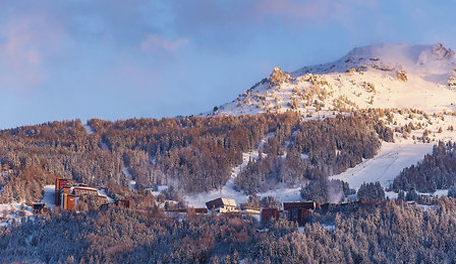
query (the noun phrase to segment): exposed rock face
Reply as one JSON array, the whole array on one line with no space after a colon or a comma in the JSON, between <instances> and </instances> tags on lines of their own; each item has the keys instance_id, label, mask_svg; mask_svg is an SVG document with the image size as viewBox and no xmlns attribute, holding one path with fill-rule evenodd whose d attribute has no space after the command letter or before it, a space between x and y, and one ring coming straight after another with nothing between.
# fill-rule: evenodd
<instances>
[{"instance_id":1,"label":"exposed rock face","mask_svg":"<svg viewBox=\"0 0 456 264\"><path fill-rule=\"evenodd\" d=\"M448 81L449 88L454 89L456 88L456 77L454 76L449 76Z\"/></svg>"},{"instance_id":2,"label":"exposed rock face","mask_svg":"<svg viewBox=\"0 0 456 264\"><path fill-rule=\"evenodd\" d=\"M278 85L279 85L284 82L290 82L288 81L292 78L291 77L289 74L282 72L280 67L274 67L274 69L269 79L270 79L270 87L272 87Z\"/></svg>"},{"instance_id":3,"label":"exposed rock face","mask_svg":"<svg viewBox=\"0 0 456 264\"><path fill-rule=\"evenodd\" d=\"M406 82L408 78L407 79L407 75L405 71L406 70L400 69L399 68L396 72L397 81L398 80L404 82Z\"/></svg>"},{"instance_id":4,"label":"exposed rock face","mask_svg":"<svg viewBox=\"0 0 456 264\"><path fill-rule=\"evenodd\" d=\"M456 53L452 50L448 48L448 49L441 43L437 43L439 44L435 44L432 48L432 54L434 55L434 59L437 60L449 59L453 57L455 54Z\"/></svg>"},{"instance_id":5,"label":"exposed rock face","mask_svg":"<svg viewBox=\"0 0 456 264\"><path fill-rule=\"evenodd\" d=\"M448 78L448 85L450 89L456 89L456 68L454 69L453 70Z\"/></svg>"}]
</instances>

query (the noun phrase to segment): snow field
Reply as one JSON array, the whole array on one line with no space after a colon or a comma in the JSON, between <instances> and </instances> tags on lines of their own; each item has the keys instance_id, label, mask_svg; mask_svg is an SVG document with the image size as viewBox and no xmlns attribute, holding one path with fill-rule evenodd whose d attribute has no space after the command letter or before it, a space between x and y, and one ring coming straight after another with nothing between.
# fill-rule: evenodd
<instances>
[{"instance_id":1,"label":"snow field","mask_svg":"<svg viewBox=\"0 0 456 264\"><path fill-rule=\"evenodd\" d=\"M364 183L379 181L383 187L389 187L396 176L405 168L415 164L423 159L424 155L432 153L433 144L427 144L393 143L383 142L380 152L373 158L365 160L353 168L350 168L346 171L337 175L331 176L330 179L339 179L349 183L351 188L357 189Z\"/></svg>"}]
</instances>

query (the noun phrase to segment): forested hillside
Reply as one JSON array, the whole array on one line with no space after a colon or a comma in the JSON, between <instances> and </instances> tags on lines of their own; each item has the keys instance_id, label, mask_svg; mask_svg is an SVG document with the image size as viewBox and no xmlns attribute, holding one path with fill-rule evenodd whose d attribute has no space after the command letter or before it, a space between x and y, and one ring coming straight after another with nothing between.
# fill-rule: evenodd
<instances>
[{"instance_id":1,"label":"forested hillside","mask_svg":"<svg viewBox=\"0 0 456 264\"><path fill-rule=\"evenodd\" d=\"M438 189L448 189L454 186L456 182L456 144L451 142L444 143L440 141L438 145L434 146L432 154L429 154L424 157L423 161L417 164L403 170L399 176L393 182L392 188L395 192L404 191L410 191L412 190L422 192L430 193L434 192Z\"/></svg>"},{"instance_id":2,"label":"forested hillside","mask_svg":"<svg viewBox=\"0 0 456 264\"><path fill-rule=\"evenodd\" d=\"M188 193L196 193L221 188L229 179L232 169L242 163L242 153L256 149L263 153L257 162L252 160L236 182L238 187L249 194L269 188L278 182L291 185L302 180L316 180L340 172L361 162L362 158L372 158L380 147L379 135L386 140L392 140L392 131L384 126L382 122L364 115L338 116L318 121L304 122L297 113L286 113L277 115L265 114L256 116L198 117L156 119L136 119L112 122L94 119L88 122L95 133L88 133L79 120L48 123L0 131L1 190L0 202L23 201L35 201L41 198L41 192L45 184L52 184L56 177L62 177L104 188L114 197L128 196L129 177L123 173L123 168L128 168L139 190L165 184ZM259 150L260 141L266 138L268 142Z\"/></svg>"},{"instance_id":3,"label":"forested hillside","mask_svg":"<svg viewBox=\"0 0 456 264\"><path fill-rule=\"evenodd\" d=\"M456 245L456 199L442 198L425 210L415 205L402 202L385 201L372 204L352 206L334 210L316 212L311 223L300 229L292 222L280 220L265 227L258 225L252 218L234 215L204 216L190 215L182 219L165 216L155 209L137 211L113 209L79 214L72 212L63 212L57 211L48 216L16 226L11 229L0 228L0 261L8 262L73 263L238 263L242 260L246 263L451 263L456 257L454 249Z\"/></svg>"},{"instance_id":4,"label":"forested hillside","mask_svg":"<svg viewBox=\"0 0 456 264\"><path fill-rule=\"evenodd\" d=\"M240 173L234 182L249 195L258 191L266 191L270 186L280 183L285 183L291 186L304 180L321 180L345 170L358 164L364 159L372 158L377 152L381 145L375 129L375 123L371 120L356 116L350 117L343 117L329 118L322 121L316 121L302 122L295 125L294 129L287 127L281 127L275 135L269 138L264 150L264 154L260 153L258 160L249 162L247 168Z\"/></svg>"}]
</instances>

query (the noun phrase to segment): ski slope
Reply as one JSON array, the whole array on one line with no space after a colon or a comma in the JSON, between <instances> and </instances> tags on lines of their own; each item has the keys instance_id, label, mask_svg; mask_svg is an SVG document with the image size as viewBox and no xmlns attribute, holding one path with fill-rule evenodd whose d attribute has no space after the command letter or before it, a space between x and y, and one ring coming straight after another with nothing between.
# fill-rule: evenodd
<instances>
[{"instance_id":1,"label":"ski slope","mask_svg":"<svg viewBox=\"0 0 456 264\"><path fill-rule=\"evenodd\" d=\"M330 177L330 179L339 179L349 183L351 188L357 189L365 182L374 182L379 181L383 187L389 187L396 176L405 168L415 164L423 159L424 155L432 153L433 144L419 144L397 143L393 143L383 142L380 152L373 158L365 160L353 168L350 168L344 172Z\"/></svg>"}]
</instances>

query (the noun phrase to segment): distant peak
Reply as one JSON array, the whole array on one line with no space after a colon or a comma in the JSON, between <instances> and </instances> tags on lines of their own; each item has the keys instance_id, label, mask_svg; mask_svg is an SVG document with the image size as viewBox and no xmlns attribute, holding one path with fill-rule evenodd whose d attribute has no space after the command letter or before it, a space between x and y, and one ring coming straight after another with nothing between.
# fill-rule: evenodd
<instances>
[{"instance_id":1,"label":"distant peak","mask_svg":"<svg viewBox=\"0 0 456 264\"><path fill-rule=\"evenodd\" d=\"M366 59L377 58L377 57L385 59L400 59L406 57L409 59L416 59L424 57L434 60L442 60L446 59L448 60L454 58L455 52L441 43L439 43L432 45L413 45L401 44L386 43L382 44L377 44L361 47L357 47L351 50L346 56L349 57L362 58Z\"/></svg>"},{"instance_id":2,"label":"distant peak","mask_svg":"<svg viewBox=\"0 0 456 264\"><path fill-rule=\"evenodd\" d=\"M438 60L449 59L455 56L455 52L449 48L446 48L442 43L438 43L433 46L431 51L434 56L434 59Z\"/></svg>"}]
</instances>

